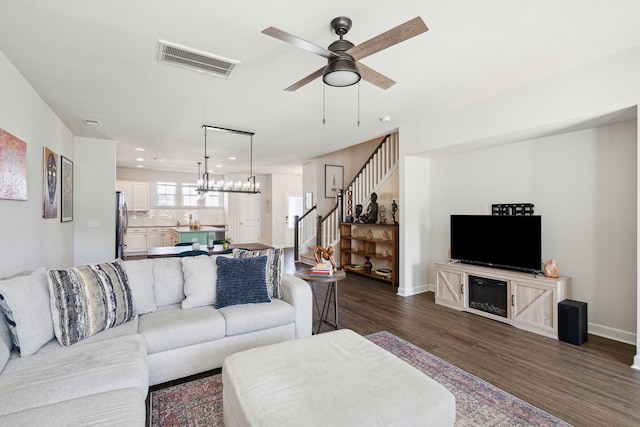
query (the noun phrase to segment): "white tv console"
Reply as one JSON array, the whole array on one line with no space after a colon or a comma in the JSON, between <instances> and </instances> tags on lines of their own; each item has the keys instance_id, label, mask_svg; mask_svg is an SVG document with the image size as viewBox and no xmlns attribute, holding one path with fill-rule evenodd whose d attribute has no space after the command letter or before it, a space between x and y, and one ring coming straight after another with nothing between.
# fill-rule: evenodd
<instances>
[{"instance_id":1,"label":"white tv console","mask_svg":"<svg viewBox=\"0 0 640 427\"><path fill-rule=\"evenodd\" d=\"M525 330L556 339L558 338L558 302L570 297L571 278L564 276L556 278L550 278L541 274L537 275L493 268L445 261L435 262L436 272L436 291L435 302L440 305L490 318ZM470 307L469 302L469 276L474 276L506 282L507 310L506 317L497 315Z\"/></svg>"}]
</instances>

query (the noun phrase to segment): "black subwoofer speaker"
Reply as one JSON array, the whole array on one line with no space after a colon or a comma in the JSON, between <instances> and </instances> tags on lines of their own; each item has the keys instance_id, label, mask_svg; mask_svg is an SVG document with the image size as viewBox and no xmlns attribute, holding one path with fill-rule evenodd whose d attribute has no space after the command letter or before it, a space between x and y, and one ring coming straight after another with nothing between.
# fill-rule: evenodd
<instances>
[{"instance_id":1,"label":"black subwoofer speaker","mask_svg":"<svg viewBox=\"0 0 640 427\"><path fill-rule=\"evenodd\" d=\"M567 299L558 303L558 339L576 345L581 345L588 340L587 319L587 303Z\"/></svg>"}]
</instances>

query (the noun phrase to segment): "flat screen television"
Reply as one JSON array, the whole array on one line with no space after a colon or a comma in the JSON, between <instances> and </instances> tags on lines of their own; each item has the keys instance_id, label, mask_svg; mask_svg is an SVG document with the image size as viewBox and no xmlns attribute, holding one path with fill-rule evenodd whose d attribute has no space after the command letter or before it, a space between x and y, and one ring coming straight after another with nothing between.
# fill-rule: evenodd
<instances>
[{"instance_id":1,"label":"flat screen television","mask_svg":"<svg viewBox=\"0 0 640 427\"><path fill-rule=\"evenodd\" d=\"M503 216L481 215L451 215L451 259L466 263L527 272L540 272L542 267L541 250L541 216Z\"/></svg>"}]
</instances>

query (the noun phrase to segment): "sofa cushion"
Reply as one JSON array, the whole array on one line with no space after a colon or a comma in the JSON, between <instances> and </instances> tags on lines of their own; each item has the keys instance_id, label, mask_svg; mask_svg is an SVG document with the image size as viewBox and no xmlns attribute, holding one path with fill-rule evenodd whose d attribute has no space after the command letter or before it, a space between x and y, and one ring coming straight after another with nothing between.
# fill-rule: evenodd
<instances>
[{"instance_id":1,"label":"sofa cushion","mask_svg":"<svg viewBox=\"0 0 640 427\"><path fill-rule=\"evenodd\" d=\"M170 258L159 258L153 259L154 290L156 305L159 307L180 303L184 298L184 283L181 258L175 257Z\"/></svg>"},{"instance_id":2,"label":"sofa cushion","mask_svg":"<svg viewBox=\"0 0 640 427\"><path fill-rule=\"evenodd\" d=\"M137 317L133 299L128 283L127 275L122 261L118 259L110 263L87 265L65 269L49 271L49 286L51 297L51 309L55 334L61 345L68 346L99 332L128 321Z\"/></svg>"},{"instance_id":3,"label":"sofa cushion","mask_svg":"<svg viewBox=\"0 0 640 427\"><path fill-rule=\"evenodd\" d=\"M266 281L266 269L267 255L254 258L233 258L217 257L216 262L218 266L218 271L216 289L216 298L215 307L220 308L234 305L254 303L270 302Z\"/></svg>"},{"instance_id":4,"label":"sofa cushion","mask_svg":"<svg viewBox=\"0 0 640 427\"><path fill-rule=\"evenodd\" d=\"M0 416L0 425L9 426L37 426L45 424L51 426L141 426L145 425L146 412L144 399L141 398L141 391L134 388L128 388L92 395L83 396L74 399L42 406L27 410Z\"/></svg>"},{"instance_id":5,"label":"sofa cushion","mask_svg":"<svg viewBox=\"0 0 640 427\"><path fill-rule=\"evenodd\" d=\"M136 310L138 314L142 314L155 311L157 309L154 292L153 263L153 259L142 259L136 260L124 261L125 268L127 273L129 286L134 299Z\"/></svg>"},{"instance_id":6,"label":"sofa cushion","mask_svg":"<svg viewBox=\"0 0 640 427\"><path fill-rule=\"evenodd\" d=\"M0 415L21 411L78 398L89 395L127 388L134 388L140 391L142 399L146 398L148 387L148 369L146 361L146 350L143 338L137 334L96 342L89 345L80 345L68 347L60 347L54 352L36 353L28 357L14 358L10 359L0 377Z\"/></svg>"},{"instance_id":7,"label":"sofa cushion","mask_svg":"<svg viewBox=\"0 0 640 427\"><path fill-rule=\"evenodd\" d=\"M10 334L6 320L4 315L0 312L0 373L6 364L10 357L10 353L12 348L12 343Z\"/></svg>"},{"instance_id":8,"label":"sofa cushion","mask_svg":"<svg viewBox=\"0 0 640 427\"><path fill-rule=\"evenodd\" d=\"M184 290L185 298L180 305L185 309L207 305L214 305L216 294L217 265L215 260L216 256L211 257L186 257L182 258L182 267L184 278Z\"/></svg>"},{"instance_id":9,"label":"sofa cushion","mask_svg":"<svg viewBox=\"0 0 640 427\"><path fill-rule=\"evenodd\" d=\"M270 248L268 249L252 251L241 249L233 249L233 256L237 258L242 258L257 257L267 255L266 274L266 278L270 298L282 298L281 283L283 271L283 258L284 251L280 248Z\"/></svg>"},{"instance_id":10,"label":"sofa cushion","mask_svg":"<svg viewBox=\"0 0 640 427\"><path fill-rule=\"evenodd\" d=\"M18 353L22 356L31 355L54 337L54 327L51 319L50 300L46 269L40 268L29 275L16 277L0 282L0 307L4 313L11 333L13 345Z\"/></svg>"},{"instance_id":11,"label":"sofa cushion","mask_svg":"<svg viewBox=\"0 0 640 427\"><path fill-rule=\"evenodd\" d=\"M249 304L229 306L219 310L225 320L226 330L226 335L231 336L261 330L272 328L293 323L295 320L295 309L288 303L279 299L274 299L271 303Z\"/></svg>"},{"instance_id":12,"label":"sofa cushion","mask_svg":"<svg viewBox=\"0 0 640 427\"><path fill-rule=\"evenodd\" d=\"M225 321L222 315L210 305L183 310L179 304L160 308L156 312L143 315L139 320L139 332L145 339L148 355L160 352L219 339L225 337Z\"/></svg>"}]
</instances>

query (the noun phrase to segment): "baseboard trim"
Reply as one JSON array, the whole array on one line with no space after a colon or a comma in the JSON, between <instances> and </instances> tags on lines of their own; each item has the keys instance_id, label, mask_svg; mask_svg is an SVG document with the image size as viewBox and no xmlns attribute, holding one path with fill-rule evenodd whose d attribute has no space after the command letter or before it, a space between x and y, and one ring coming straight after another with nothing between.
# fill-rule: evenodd
<instances>
[{"instance_id":1,"label":"baseboard trim","mask_svg":"<svg viewBox=\"0 0 640 427\"><path fill-rule=\"evenodd\" d=\"M637 337L635 333L630 332L617 329L589 322L588 325L588 333L621 342L633 345L636 345L636 341ZM637 361L633 363L636 365L640 361Z\"/></svg>"},{"instance_id":2,"label":"baseboard trim","mask_svg":"<svg viewBox=\"0 0 640 427\"><path fill-rule=\"evenodd\" d=\"M634 363L635 364L631 365L631 368L638 370L640 370L640 355L635 355L634 358Z\"/></svg>"},{"instance_id":3,"label":"baseboard trim","mask_svg":"<svg viewBox=\"0 0 640 427\"><path fill-rule=\"evenodd\" d=\"M429 284L425 284L423 285L419 285L414 287L410 290L404 287L399 286L398 288L397 295L405 297L414 295L426 292L435 292L435 285Z\"/></svg>"}]
</instances>

